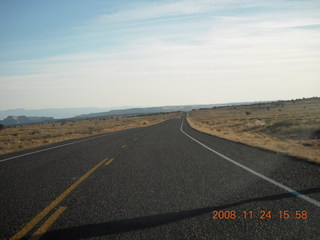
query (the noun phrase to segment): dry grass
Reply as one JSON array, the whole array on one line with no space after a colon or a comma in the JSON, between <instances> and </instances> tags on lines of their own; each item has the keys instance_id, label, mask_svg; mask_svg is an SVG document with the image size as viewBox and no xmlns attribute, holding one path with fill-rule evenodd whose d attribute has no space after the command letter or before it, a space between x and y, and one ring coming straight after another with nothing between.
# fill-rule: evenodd
<instances>
[{"instance_id":1,"label":"dry grass","mask_svg":"<svg viewBox=\"0 0 320 240\"><path fill-rule=\"evenodd\" d=\"M225 107L210 109L199 110L190 112L188 118L189 124L194 128L200 131L231 140L266 149L306 159L313 161L320 162L320 97L300 100L276 102L278 103L258 104L245 106Z\"/></svg>"},{"instance_id":2,"label":"dry grass","mask_svg":"<svg viewBox=\"0 0 320 240\"><path fill-rule=\"evenodd\" d=\"M38 124L11 127L7 127L0 131L0 154L4 154L40 146L72 139L80 138L93 135L111 132L132 128L148 126L159 123L166 120L180 117L181 113L164 113L166 114L161 114L145 116L129 117L124 117L104 118L85 120L57 122Z\"/></svg>"}]
</instances>

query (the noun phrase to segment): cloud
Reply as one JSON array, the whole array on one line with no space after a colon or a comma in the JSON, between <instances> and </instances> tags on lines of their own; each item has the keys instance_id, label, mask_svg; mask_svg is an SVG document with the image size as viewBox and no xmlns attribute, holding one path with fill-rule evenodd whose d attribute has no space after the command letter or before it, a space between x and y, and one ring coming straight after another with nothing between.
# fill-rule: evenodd
<instances>
[{"instance_id":1,"label":"cloud","mask_svg":"<svg viewBox=\"0 0 320 240\"><path fill-rule=\"evenodd\" d=\"M287 1L271 0L267 1L245 0L183 0L179 1L146 2L128 5L131 7L123 10L123 8L113 13L105 14L98 16L93 22L95 24L132 21L171 17L176 17L190 15L209 13L218 13L220 16L220 12L225 11L235 11L235 13L241 13L246 11L251 8L253 12L259 8L260 8L260 12L271 10L277 11L287 9L295 10L298 14L301 11L308 11L309 16L312 12L317 15L317 11L312 11L312 8L320 6L317 0L301 1Z\"/></svg>"},{"instance_id":2,"label":"cloud","mask_svg":"<svg viewBox=\"0 0 320 240\"><path fill-rule=\"evenodd\" d=\"M320 24L320 19L314 15L312 10L270 11L243 13L239 10L230 14L220 9L236 9L240 3L240 8L262 6L255 1L185 1L149 4L98 17L91 24L101 25L119 22L126 25L135 20L145 20L145 25L131 28L132 35L126 41L125 47L120 44L113 49L107 48L98 51L90 49L81 53L23 61L6 62L0 65L0 91L6 93L7 99L14 103L14 97L20 94L32 100L40 92L43 96L43 107L54 105L54 98L71 107L78 106L94 106L145 105L160 105L206 103L294 98L317 95L320 84L318 80L320 73L319 65L320 61L319 43L320 35L319 29L307 27ZM220 14L210 14L193 21L173 21L148 24L148 19L197 14L221 10ZM289 3L285 1L278 2L278 8L286 7ZM269 1L262 3L267 7L273 7ZM94 27L90 31L97 31Z\"/></svg>"},{"instance_id":3,"label":"cloud","mask_svg":"<svg viewBox=\"0 0 320 240\"><path fill-rule=\"evenodd\" d=\"M106 14L98 17L98 18L94 20L98 23L106 23L116 21L122 21L143 20L153 18L167 17L172 16L191 14L207 11L207 8L210 2L208 1L175 1L177 2L161 3L146 3L135 8L128 9L119 11L115 13L111 14Z\"/></svg>"}]
</instances>

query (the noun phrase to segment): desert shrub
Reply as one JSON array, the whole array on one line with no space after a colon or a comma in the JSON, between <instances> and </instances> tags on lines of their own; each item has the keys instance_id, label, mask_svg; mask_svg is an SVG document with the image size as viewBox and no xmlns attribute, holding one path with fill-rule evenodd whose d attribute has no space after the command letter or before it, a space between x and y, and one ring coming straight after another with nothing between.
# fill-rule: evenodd
<instances>
[{"instance_id":1,"label":"desert shrub","mask_svg":"<svg viewBox=\"0 0 320 240\"><path fill-rule=\"evenodd\" d=\"M47 134L41 137L43 139L47 139L55 137L54 135Z\"/></svg>"},{"instance_id":2,"label":"desert shrub","mask_svg":"<svg viewBox=\"0 0 320 240\"><path fill-rule=\"evenodd\" d=\"M312 139L315 131L316 129L312 127L304 126L296 127L298 126L292 126L294 127L277 129L277 131L281 132L281 135L285 136L286 138L297 139L302 139L306 140L308 139Z\"/></svg>"},{"instance_id":3,"label":"desert shrub","mask_svg":"<svg viewBox=\"0 0 320 240\"><path fill-rule=\"evenodd\" d=\"M318 130L314 131L311 137L313 139L320 139L320 129L316 129Z\"/></svg>"},{"instance_id":4,"label":"desert shrub","mask_svg":"<svg viewBox=\"0 0 320 240\"><path fill-rule=\"evenodd\" d=\"M315 125L319 124L319 120L318 122L317 119L315 120L309 120L305 122L305 124L310 125Z\"/></svg>"},{"instance_id":5,"label":"desert shrub","mask_svg":"<svg viewBox=\"0 0 320 240\"><path fill-rule=\"evenodd\" d=\"M292 134L295 132L302 130L299 128L301 130L297 130L299 129L295 126L299 126L300 124L301 123L290 120L282 120L284 121L279 121L274 123L270 125L265 128L266 132L273 133L278 132L278 133L282 132L282 133L287 135L288 134Z\"/></svg>"},{"instance_id":6,"label":"desert shrub","mask_svg":"<svg viewBox=\"0 0 320 240\"><path fill-rule=\"evenodd\" d=\"M41 132L37 130L33 130L31 133L31 135L39 134Z\"/></svg>"},{"instance_id":7,"label":"desert shrub","mask_svg":"<svg viewBox=\"0 0 320 240\"><path fill-rule=\"evenodd\" d=\"M268 128L274 129L278 128L289 127L296 125L298 125L294 122L289 120L283 120L285 121L281 121L273 123L272 125L267 127Z\"/></svg>"},{"instance_id":8,"label":"desert shrub","mask_svg":"<svg viewBox=\"0 0 320 240\"><path fill-rule=\"evenodd\" d=\"M252 113L248 111L245 112L246 115L250 115Z\"/></svg>"},{"instance_id":9,"label":"desert shrub","mask_svg":"<svg viewBox=\"0 0 320 240\"><path fill-rule=\"evenodd\" d=\"M0 124L0 130L3 130L5 127L3 124Z\"/></svg>"}]
</instances>

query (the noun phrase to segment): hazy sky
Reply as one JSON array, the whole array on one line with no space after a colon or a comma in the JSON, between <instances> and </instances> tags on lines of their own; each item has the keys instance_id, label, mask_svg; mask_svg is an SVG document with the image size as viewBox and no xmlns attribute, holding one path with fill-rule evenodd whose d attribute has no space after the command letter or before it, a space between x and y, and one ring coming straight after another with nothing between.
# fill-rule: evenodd
<instances>
[{"instance_id":1,"label":"hazy sky","mask_svg":"<svg viewBox=\"0 0 320 240\"><path fill-rule=\"evenodd\" d=\"M249 0L240 0L132 1L70 0L56 1L30 0L26 1L2 0L0 4L0 110L15 108L91 107L132 106L151 106L172 105L284 99L319 96L320 90L320 0L271 0L267 1Z\"/></svg>"}]
</instances>

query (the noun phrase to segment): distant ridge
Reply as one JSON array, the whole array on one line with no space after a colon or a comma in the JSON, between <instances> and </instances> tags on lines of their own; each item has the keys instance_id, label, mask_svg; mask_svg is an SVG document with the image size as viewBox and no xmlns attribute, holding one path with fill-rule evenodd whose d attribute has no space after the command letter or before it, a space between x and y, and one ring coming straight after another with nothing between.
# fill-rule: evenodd
<instances>
[{"instance_id":1,"label":"distant ridge","mask_svg":"<svg viewBox=\"0 0 320 240\"><path fill-rule=\"evenodd\" d=\"M52 121L62 121L70 119L74 120L101 117L124 116L143 115L154 114L167 112L186 111L190 111L194 109L208 108L225 106L244 105L258 103L263 103L261 102L232 102L234 103L212 104L184 105L170 106L153 107L131 108L120 107L116 108L60 108L28 110L24 109L18 109L4 110L0 111L0 123L7 125L14 125L14 121L12 117L18 118L16 125L17 124L26 124L39 122ZM24 117L34 120L31 121L27 120L18 120ZM6 119L2 121L2 119Z\"/></svg>"},{"instance_id":2,"label":"distant ridge","mask_svg":"<svg viewBox=\"0 0 320 240\"><path fill-rule=\"evenodd\" d=\"M54 121L54 118L50 117L36 117L18 116L8 116L8 117L1 121L0 122L2 124L7 126L16 125L22 125L29 124L46 122L50 122Z\"/></svg>"},{"instance_id":3,"label":"distant ridge","mask_svg":"<svg viewBox=\"0 0 320 240\"><path fill-rule=\"evenodd\" d=\"M0 111L0 120L2 120L9 116L35 116L39 117L43 116L48 117L52 117L56 119L71 118L78 115L91 113L98 112L108 111L114 109L124 108L128 108L129 107L109 108L102 108L92 107L90 108L54 108L42 109L28 110L20 108L21 109L14 109L4 110Z\"/></svg>"},{"instance_id":4,"label":"distant ridge","mask_svg":"<svg viewBox=\"0 0 320 240\"><path fill-rule=\"evenodd\" d=\"M79 119L94 118L98 117L119 116L124 116L141 115L152 114L168 112L185 111L190 111L194 109L207 108L217 107L222 106L235 105L252 104L252 102L242 102L240 103L236 103L218 104L214 104L192 105L170 106L155 107L139 108L133 108L117 110L112 110L105 112L101 112L86 114L84 114L74 117L74 119Z\"/></svg>"}]
</instances>

